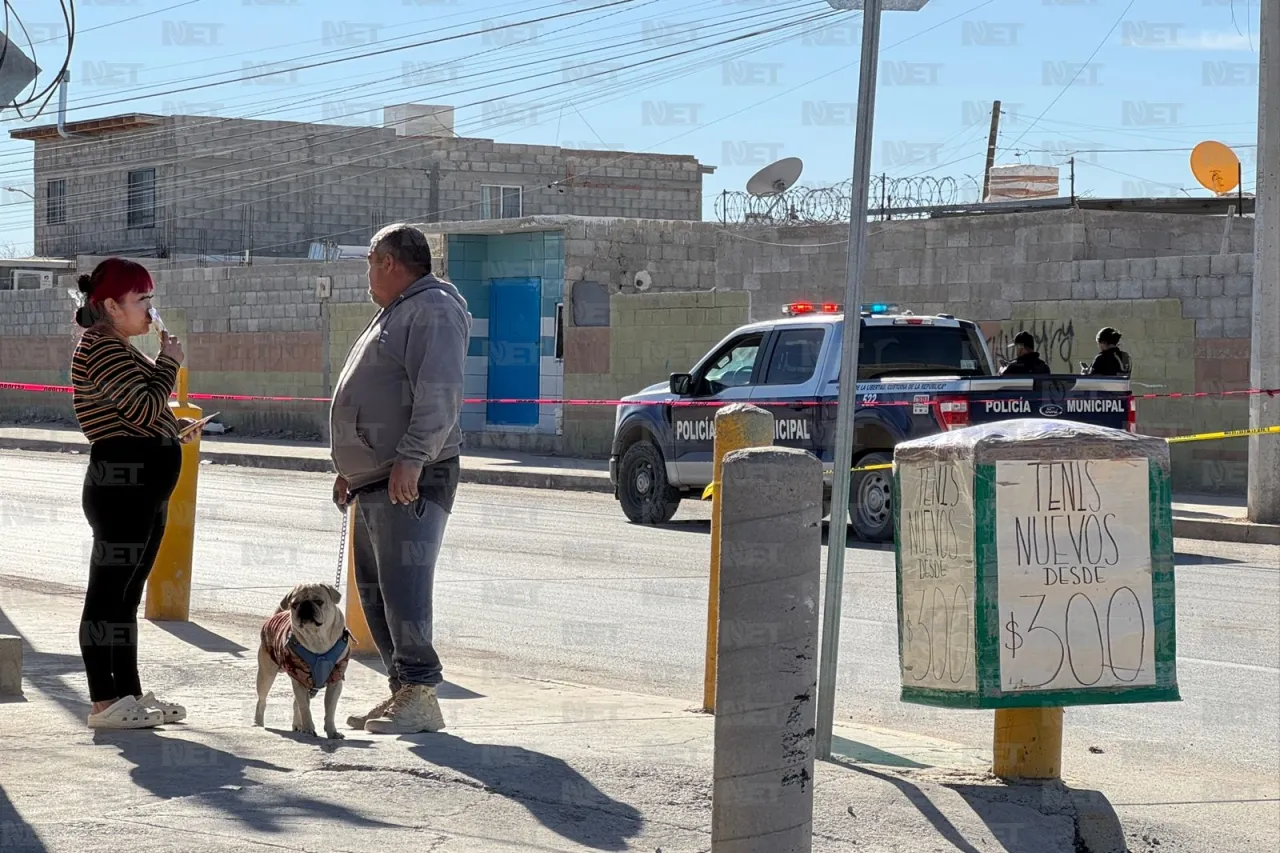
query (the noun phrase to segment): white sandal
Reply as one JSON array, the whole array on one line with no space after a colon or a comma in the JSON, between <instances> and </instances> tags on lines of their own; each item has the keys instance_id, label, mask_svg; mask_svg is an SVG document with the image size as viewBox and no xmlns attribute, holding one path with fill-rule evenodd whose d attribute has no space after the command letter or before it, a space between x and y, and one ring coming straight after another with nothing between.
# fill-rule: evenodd
<instances>
[{"instance_id":1,"label":"white sandal","mask_svg":"<svg viewBox=\"0 0 1280 853\"><path fill-rule=\"evenodd\" d=\"M162 715L163 723L175 723L184 720L188 714L184 706L159 700L149 691L136 701L138 708L159 711Z\"/></svg>"},{"instance_id":2,"label":"white sandal","mask_svg":"<svg viewBox=\"0 0 1280 853\"><path fill-rule=\"evenodd\" d=\"M139 706L134 696L126 696L102 711L88 716L88 727L98 729L129 729L150 728L162 724L164 720L163 715L160 711L151 711Z\"/></svg>"}]
</instances>

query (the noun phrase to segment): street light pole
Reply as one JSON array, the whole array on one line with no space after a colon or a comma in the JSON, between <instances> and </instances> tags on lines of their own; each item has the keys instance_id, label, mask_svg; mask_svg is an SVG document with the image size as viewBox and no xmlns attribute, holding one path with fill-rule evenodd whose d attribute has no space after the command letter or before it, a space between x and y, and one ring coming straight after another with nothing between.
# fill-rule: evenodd
<instances>
[{"instance_id":1,"label":"street light pole","mask_svg":"<svg viewBox=\"0 0 1280 853\"><path fill-rule=\"evenodd\" d=\"M819 664L817 706L816 759L830 759L838 656L846 536L857 372L856 365L861 323L860 308L866 237L871 148L881 15L880 0L866 0L863 18L860 75L854 149L845 303L837 408L837 429L835 446L823 623ZM828 0L834 8L837 0Z\"/></svg>"},{"instance_id":2,"label":"street light pole","mask_svg":"<svg viewBox=\"0 0 1280 853\"><path fill-rule=\"evenodd\" d=\"M930 0L826 0L836 10L863 10L859 89L856 120L846 287L839 382L827 570L818 678L815 757L820 760L830 760L833 729L848 508L852 462L858 350L861 324L860 308L865 261L871 153L881 18L881 11L918 11Z\"/></svg>"},{"instance_id":3,"label":"street light pole","mask_svg":"<svg viewBox=\"0 0 1280 853\"><path fill-rule=\"evenodd\" d=\"M1251 388L1271 389L1280 387L1280 0L1263 0L1260 4L1259 131L1257 154L1258 167L1255 194L1253 309L1251 348ZM1247 510L1249 520L1256 523L1280 524L1280 438L1268 434L1249 437ZM1258 428L1280 424L1280 399L1264 394L1253 394L1250 399L1250 428Z\"/></svg>"}]
</instances>

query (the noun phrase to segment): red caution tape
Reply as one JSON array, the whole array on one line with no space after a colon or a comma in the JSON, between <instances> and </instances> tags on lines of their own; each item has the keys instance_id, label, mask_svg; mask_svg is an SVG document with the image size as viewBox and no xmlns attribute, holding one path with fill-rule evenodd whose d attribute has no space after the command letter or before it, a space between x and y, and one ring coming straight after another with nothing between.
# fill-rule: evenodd
<instances>
[{"instance_id":1,"label":"red caution tape","mask_svg":"<svg viewBox=\"0 0 1280 853\"><path fill-rule=\"evenodd\" d=\"M700 401L687 400L675 401L639 401L538 398L464 398L463 404L490 404L501 405L524 404L577 406L664 405L676 407L719 407L738 402L749 402L753 405L763 407L783 406L793 408L828 406L838 405L836 401ZM1200 398L1266 394L1274 397L1280 389L1252 389L1206 392L1179 392L1163 394L1131 394L1133 400ZM188 393L188 399L257 402L311 402L330 403L332 398ZM73 393L72 386L61 386L24 383L0 382L0 390L51 393ZM913 406L918 404L915 400L877 401L860 402L859 407ZM970 403L997 402L993 400L971 399Z\"/></svg>"}]
</instances>

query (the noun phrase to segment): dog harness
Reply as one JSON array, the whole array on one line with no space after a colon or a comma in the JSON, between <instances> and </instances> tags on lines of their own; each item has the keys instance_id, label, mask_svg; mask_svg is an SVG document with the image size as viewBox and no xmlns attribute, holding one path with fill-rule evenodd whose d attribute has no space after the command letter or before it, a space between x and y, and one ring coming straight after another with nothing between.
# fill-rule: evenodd
<instances>
[{"instance_id":1,"label":"dog harness","mask_svg":"<svg viewBox=\"0 0 1280 853\"><path fill-rule=\"evenodd\" d=\"M304 648L293 635L289 610L276 612L264 625L262 631L262 639L272 661L294 680L303 685L314 699L321 687L341 680L344 676L349 658L348 654L349 646L354 640L349 630L344 628L343 634L331 649L323 653L315 653Z\"/></svg>"}]
</instances>

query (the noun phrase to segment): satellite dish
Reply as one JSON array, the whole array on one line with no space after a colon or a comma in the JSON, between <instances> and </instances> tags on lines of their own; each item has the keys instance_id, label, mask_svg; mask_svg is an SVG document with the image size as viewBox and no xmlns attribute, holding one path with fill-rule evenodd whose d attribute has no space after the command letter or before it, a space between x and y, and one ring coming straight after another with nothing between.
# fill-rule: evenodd
<instances>
[{"instance_id":1,"label":"satellite dish","mask_svg":"<svg viewBox=\"0 0 1280 853\"><path fill-rule=\"evenodd\" d=\"M634 278L634 284L637 290L643 292L648 290L652 283L652 275L646 270L642 270L637 272Z\"/></svg>"},{"instance_id":2,"label":"satellite dish","mask_svg":"<svg viewBox=\"0 0 1280 853\"><path fill-rule=\"evenodd\" d=\"M1193 149L1190 159L1191 170L1200 184L1206 188L1220 195L1230 192L1240 184L1240 161L1236 154L1224 144L1214 141L1203 141Z\"/></svg>"},{"instance_id":3,"label":"satellite dish","mask_svg":"<svg viewBox=\"0 0 1280 853\"><path fill-rule=\"evenodd\" d=\"M769 196L781 194L796 184L802 171L803 164L800 158L790 157L778 161L758 171L747 183L747 192L754 196Z\"/></svg>"}]
</instances>

